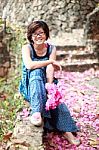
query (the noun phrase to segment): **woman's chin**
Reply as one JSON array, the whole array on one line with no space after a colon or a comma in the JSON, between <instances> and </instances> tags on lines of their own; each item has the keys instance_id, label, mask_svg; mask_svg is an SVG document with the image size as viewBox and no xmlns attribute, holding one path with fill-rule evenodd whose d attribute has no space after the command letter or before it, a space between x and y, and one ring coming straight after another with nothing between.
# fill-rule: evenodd
<instances>
[{"instance_id":1,"label":"woman's chin","mask_svg":"<svg viewBox=\"0 0 99 150\"><path fill-rule=\"evenodd\" d=\"M44 43L44 41L37 41L34 43L40 45Z\"/></svg>"}]
</instances>

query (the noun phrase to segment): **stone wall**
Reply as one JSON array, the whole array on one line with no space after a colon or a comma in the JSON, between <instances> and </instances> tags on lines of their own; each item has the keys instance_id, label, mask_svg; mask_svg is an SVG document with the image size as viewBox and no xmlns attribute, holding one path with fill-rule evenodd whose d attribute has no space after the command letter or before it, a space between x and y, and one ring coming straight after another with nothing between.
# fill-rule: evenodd
<instances>
[{"instance_id":1,"label":"stone wall","mask_svg":"<svg viewBox=\"0 0 99 150\"><path fill-rule=\"evenodd\" d=\"M87 14L89 14L98 4L99 0L58 0L4 0L1 3L0 8L0 15L1 17L4 9L5 8L6 8L7 14L7 19L14 23L16 23L20 25L26 25L32 20L36 20L41 19L46 21L50 27L50 30L52 30L52 35L54 35L54 36L58 34L58 32L67 32L71 31L72 28L81 28L84 26L86 19Z\"/></svg>"},{"instance_id":2,"label":"stone wall","mask_svg":"<svg viewBox=\"0 0 99 150\"><path fill-rule=\"evenodd\" d=\"M90 45L95 53L97 54L98 62L99 60L99 7L98 7L94 9L91 13L87 15L87 19L85 27L85 32L88 45Z\"/></svg>"},{"instance_id":3,"label":"stone wall","mask_svg":"<svg viewBox=\"0 0 99 150\"><path fill-rule=\"evenodd\" d=\"M8 70L11 66L10 61L10 56L7 41L8 43L7 39L5 39L6 37L6 35L4 39L3 37L3 33L1 30L0 35L0 77L3 77L7 75L8 71Z\"/></svg>"},{"instance_id":4,"label":"stone wall","mask_svg":"<svg viewBox=\"0 0 99 150\"><path fill-rule=\"evenodd\" d=\"M23 26L27 25L31 20L41 19L46 21L48 24L50 28L51 32L51 38L53 42L56 46L62 46L61 49L63 49L63 46L86 46L86 41L88 41L88 45L97 53L97 57L99 58L99 51L98 53L99 47L99 27L98 29L99 23L99 8L98 6L95 10L94 8L99 5L99 0L47 0L3 0L3 2L0 0L1 3L0 8L0 14L1 18L3 12L3 17L6 15L8 21L12 23L19 24L17 25ZM7 46L8 42L6 41L2 41L2 34L0 34L0 76L3 76L2 77L7 74L8 70L8 69L11 65L11 57L9 53L9 46ZM91 41L86 40L91 37ZM84 34L85 33L86 33L87 37L86 39ZM15 60L15 57L13 57L13 60ZM84 33L84 28L86 31Z\"/></svg>"},{"instance_id":5,"label":"stone wall","mask_svg":"<svg viewBox=\"0 0 99 150\"><path fill-rule=\"evenodd\" d=\"M93 39L99 41L99 7L98 7L96 8L92 11L92 12L87 15L87 19L85 27L85 33L87 34L87 38L89 39Z\"/></svg>"}]
</instances>

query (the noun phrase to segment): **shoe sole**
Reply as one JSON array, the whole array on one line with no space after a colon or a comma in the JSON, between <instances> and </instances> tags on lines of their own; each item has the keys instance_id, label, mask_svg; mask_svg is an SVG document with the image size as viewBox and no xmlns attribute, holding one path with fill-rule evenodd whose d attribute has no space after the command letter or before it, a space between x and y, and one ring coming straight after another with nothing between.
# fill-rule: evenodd
<instances>
[{"instance_id":1,"label":"shoe sole","mask_svg":"<svg viewBox=\"0 0 99 150\"><path fill-rule=\"evenodd\" d=\"M42 125L42 119L41 119L37 121L38 120L32 120L34 119L30 117L29 119L30 121L33 125L38 127Z\"/></svg>"}]
</instances>

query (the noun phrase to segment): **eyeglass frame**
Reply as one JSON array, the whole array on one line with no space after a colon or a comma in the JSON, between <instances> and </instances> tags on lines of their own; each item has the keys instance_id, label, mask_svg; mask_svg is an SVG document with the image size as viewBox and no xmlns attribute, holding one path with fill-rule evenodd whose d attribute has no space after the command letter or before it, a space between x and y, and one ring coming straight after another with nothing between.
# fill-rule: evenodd
<instances>
[{"instance_id":1,"label":"eyeglass frame","mask_svg":"<svg viewBox=\"0 0 99 150\"><path fill-rule=\"evenodd\" d=\"M38 35L41 36L42 36L46 33L42 31L42 32L37 33L33 33L32 35L33 37L37 37Z\"/></svg>"}]
</instances>

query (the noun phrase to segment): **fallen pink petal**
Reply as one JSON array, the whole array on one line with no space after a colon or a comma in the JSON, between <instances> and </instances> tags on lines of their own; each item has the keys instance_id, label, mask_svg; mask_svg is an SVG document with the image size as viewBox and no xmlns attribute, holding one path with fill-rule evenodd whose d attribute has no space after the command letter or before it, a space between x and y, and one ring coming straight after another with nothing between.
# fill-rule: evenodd
<instances>
[{"instance_id":1,"label":"fallen pink petal","mask_svg":"<svg viewBox=\"0 0 99 150\"><path fill-rule=\"evenodd\" d=\"M52 84L52 85L47 84L46 87L48 91L48 100L46 104L46 108L47 110L54 109L59 105L61 100L66 104L69 109L71 113L71 114L76 121L76 125L80 128L80 131L78 135L78 138L81 139L81 144L77 147L74 146L70 144L58 133L54 134L49 133L43 138L47 139L55 145L58 145L57 149L53 148L51 150L76 150L94 150L98 149L99 145L91 145L90 142L90 138L91 136L95 136L96 140L99 139L99 117L97 114L97 100L99 100L99 89L93 85L92 84L96 78L99 78L99 71L93 72L94 71L90 69L89 71L86 71L82 73L72 72L62 72L61 79L58 73L54 76L57 78L59 78L59 81L57 85ZM50 150L50 146L49 144L45 142L46 148ZM56 93L56 89L58 90ZM59 103L58 101L59 99Z\"/></svg>"}]
</instances>

